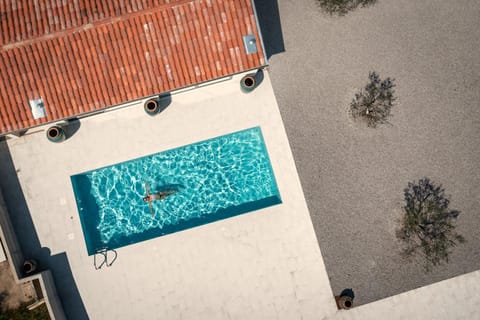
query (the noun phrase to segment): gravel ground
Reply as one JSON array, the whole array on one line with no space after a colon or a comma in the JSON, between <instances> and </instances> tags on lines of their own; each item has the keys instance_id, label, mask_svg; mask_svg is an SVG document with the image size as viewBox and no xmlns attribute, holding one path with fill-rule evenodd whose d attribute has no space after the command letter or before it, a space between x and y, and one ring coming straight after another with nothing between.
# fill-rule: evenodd
<instances>
[{"instance_id":1,"label":"gravel ground","mask_svg":"<svg viewBox=\"0 0 480 320\"><path fill-rule=\"evenodd\" d=\"M278 0L285 52L273 55L270 60L270 74L289 138L333 291L336 295L344 288L354 288L357 306L445 279L480 269L480 1L474 0L380 0L372 7L359 9L343 17L331 17L321 12L314 0ZM462 212L458 220L457 231L467 239L467 243L455 248L449 264L437 268L430 274L424 274L422 260L406 261L399 254L401 246L395 236L403 204L403 190L408 182L425 176L442 184L451 198L451 207ZM376 70L382 76L396 78L397 105L392 110L391 124L372 129L353 121L348 114L348 106L356 90L366 84L368 71Z\"/></svg>"}]
</instances>

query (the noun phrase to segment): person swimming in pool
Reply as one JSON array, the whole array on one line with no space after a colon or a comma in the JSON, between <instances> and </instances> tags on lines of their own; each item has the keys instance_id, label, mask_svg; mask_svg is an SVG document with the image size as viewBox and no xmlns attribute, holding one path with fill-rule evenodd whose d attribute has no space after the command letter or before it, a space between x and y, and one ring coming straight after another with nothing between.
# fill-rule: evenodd
<instances>
[{"instance_id":1,"label":"person swimming in pool","mask_svg":"<svg viewBox=\"0 0 480 320\"><path fill-rule=\"evenodd\" d=\"M154 217L154 210L152 202L158 200L162 200L169 196L178 192L178 190L172 190L162 191L154 193L150 193L150 189L148 183L145 182L146 195L147 196L143 197L143 201L148 203L150 211L152 218Z\"/></svg>"},{"instance_id":2,"label":"person swimming in pool","mask_svg":"<svg viewBox=\"0 0 480 320\"><path fill-rule=\"evenodd\" d=\"M148 202L152 202L158 200L162 200L169 196L178 192L177 190L170 190L168 191L157 192L152 194L151 194L147 192L147 194L143 199L143 201Z\"/></svg>"}]
</instances>

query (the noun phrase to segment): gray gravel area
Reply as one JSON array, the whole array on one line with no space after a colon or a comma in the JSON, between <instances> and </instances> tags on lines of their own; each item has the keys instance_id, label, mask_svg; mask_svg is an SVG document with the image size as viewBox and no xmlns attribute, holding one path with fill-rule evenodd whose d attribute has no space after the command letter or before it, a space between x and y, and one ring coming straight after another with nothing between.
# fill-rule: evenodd
<instances>
[{"instance_id":1,"label":"gray gravel area","mask_svg":"<svg viewBox=\"0 0 480 320\"><path fill-rule=\"evenodd\" d=\"M338 294L344 288L353 288L356 294L355 305L364 304L435 282L480 269L480 20L480 1L472 0L380 0L372 7L359 9L343 17L331 17L321 12L314 0L278 0L285 52L270 57L270 75L288 135L321 250L334 293ZM457 231L467 239L467 243L455 248L449 264L434 269L432 273L424 274L422 260L406 261L399 254L401 246L395 236L403 204L403 190L408 182L425 176L442 184L451 198L451 207L462 212L458 220ZM376 70L381 76L396 78L397 105L392 110L391 124L372 129L353 121L348 113L348 106L355 92L366 84L368 72Z\"/></svg>"}]
</instances>

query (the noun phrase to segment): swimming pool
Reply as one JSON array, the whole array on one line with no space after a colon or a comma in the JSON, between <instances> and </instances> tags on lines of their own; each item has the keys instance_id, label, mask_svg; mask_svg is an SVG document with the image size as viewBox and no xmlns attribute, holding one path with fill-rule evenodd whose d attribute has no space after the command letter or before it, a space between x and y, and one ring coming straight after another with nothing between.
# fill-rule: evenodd
<instances>
[{"instance_id":1,"label":"swimming pool","mask_svg":"<svg viewBox=\"0 0 480 320\"><path fill-rule=\"evenodd\" d=\"M71 176L71 180L88 252L89 256L102 249L113 249L256 210L282 203L260 127L256 127L241 131L101 168ZM179 191L161 200L152 202L152 211L143 199L147 186L151 193L171 190Z\"/></svg>"}]
</instances>

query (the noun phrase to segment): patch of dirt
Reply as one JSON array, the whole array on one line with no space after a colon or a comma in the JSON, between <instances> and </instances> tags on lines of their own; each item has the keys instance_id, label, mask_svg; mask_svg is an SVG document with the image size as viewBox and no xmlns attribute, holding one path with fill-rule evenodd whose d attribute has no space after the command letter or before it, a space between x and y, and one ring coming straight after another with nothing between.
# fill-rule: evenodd
<instances>
[{"instance_id":1,"label":"patch of dirt","mask_svg":"<svg viewBox=\"0 0 480 320\"><path fill-rule=\"evenodd\" d=\"M31 282L27 282L22 284L17 284L14 278L7 260L3 262L0 262L0 307L2 311L19 307L23 303L30 301L35 298L35 291L33 286Z\"/></svg>"}]
</instances>

